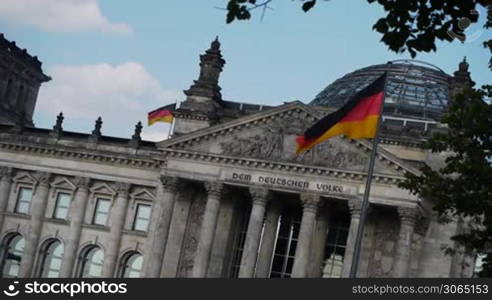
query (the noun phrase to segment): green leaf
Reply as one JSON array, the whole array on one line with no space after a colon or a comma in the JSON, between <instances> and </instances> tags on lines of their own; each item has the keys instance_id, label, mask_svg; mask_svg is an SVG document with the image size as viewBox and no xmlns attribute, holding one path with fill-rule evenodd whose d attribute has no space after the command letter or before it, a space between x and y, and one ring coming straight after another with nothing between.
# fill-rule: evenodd
<instances>
[{"instance_id":1,"label":"green leaf","mask_svg":"<svg viewBox=\"0 0 492 300\"><path fill-rule=\"evenodd\" d=\"M312 1L307 1L302 5L302 9L304 12L308 12L311 8L313 8L316 3L316 0L310 0Z\"/></svg>"}]
</instances>

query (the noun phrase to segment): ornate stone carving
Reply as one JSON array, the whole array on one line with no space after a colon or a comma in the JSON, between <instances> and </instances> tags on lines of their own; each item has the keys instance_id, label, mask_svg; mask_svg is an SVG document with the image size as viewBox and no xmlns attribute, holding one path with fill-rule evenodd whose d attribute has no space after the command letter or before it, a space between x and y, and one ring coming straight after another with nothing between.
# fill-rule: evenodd
<instances>
[{"instance_id":1,"label":"ornate stone carving","mask_svg":"<svg viewBox=\"0 0 492 300\"><path fill-rule=\"evenodd\" d=\"M222 183L218 182L205 182L204 185L206 191L209 197L220 198L224 188L224 186Z\"/></svg>"},{"instance_id":2,"label":"ornate stone carving","mask_svg":"<svg viewBox=\"0 0 492 300\"><path fill-rule=\"evenodd\" d=\"M414 208L402 207L398 207L398 213L400 217L401 224L403 225L414 226L416 222L417 218L417 210Z\"/></svg>"},{"instance_id":3,"label":"ornate stone carving","mask_svg":"<svg viewBox=\"0 0 492 300\"><path fill-rule=\"evenodd\" d=\"M9 167L0 167L0 180L11 180L13 173L13 168Z\"/></svg>"},{"instance_id":4,"label":"ornate stone carving","mask_svg":"<svg viewBox=\"0 0 492 300\"><path fill-rule=\"evenodd\" d=\"M320 202L320 196L319 194L309 193L301 193L300 196L302 203L304 212L305 211L317 212Z\"/></svg>"},{"instance_id":5,"label":"ornate stone carving","mask_svg":"<svg viewBox=\"0 0 492 300\"><path fill-rule=\"evenodd\" d=\"M48 186L50 182L52 175L51 173L47 172L36 172L35 178L36 178L39 184L39 185L44 186Z\"/></svg>"},{"instance_id":6,"label":"ornate stone carving","mask_svg":"<svg viewBox=\"0 0 492 300\"><path fill-rule=\"evenodd\" d=\"M231 140L221 143L222 150L222 154L234 156L248 157L278 161L284 161L335 168L344 168L351 167L357 170L363 170L367 165L368 157L359 151L352 149L355 147L343 147L336 141L327 141L300 155L294 155L295 146L294 137L303 133L310 122L300 119L300 117L289 116L282 119L272 121L266 124L258 125L263 132L246 137L235 137Z\"/></svg>"},{"instance_id":7,"label":"ornate stone carving","mask_svg":"<svg viewBox=\"0 0 492 300\"><path fill-rule=\"evenodd\" d=\"M349 207L350 212L353 218L354 217L360 217L361 212L362 208L362 200L356 199L350 199L347 203Z\"/></svg>"},{"instance_id":8,"label":"ornate stone carving","mask_svg":"<svg viewBox=\"0 0 492 300\"><path fill-rule=\"evenodd\" d=\"M249 187L249 192L253 201L253 205L255 204L259 205L264 206L266 205L271 195L271 194L268 189L264 188L254 187Z\"/></svg>"},{"instance_id":9,"label":"ornate stone carving","mask_svg":"<svg viewBox=\"0 0 492 300\"><path fill-rule=\"evenodd\" d=\"M117 182L115 186L115 189L118 194L124 196L124 197L128 197L129 192L131 187L131 184L123 182Z\"/></svg>"},{"instance_id":10,"label":"ornate stone carving","mask_svg":"<svg viewBox=\"0 0 492 300\"><path fill-rule=\"evenodd\" d=\"M176 177L161 175L160 178L159 177L161 183L164 190L164 191L173 193L177 191L179 179Z\"/></svg>"},{"instance_id":11,"label":"ornate stone carving","mask_svg":"<svg viewBox=\"0 0 492 300\"><path fill-rule=\"evenodd\" d=\"M86 177L76 177L74 181L74 184L78 187L76 188L81 189L88 190L90 185L90 178Z\"/></svg>"}]
</instances>

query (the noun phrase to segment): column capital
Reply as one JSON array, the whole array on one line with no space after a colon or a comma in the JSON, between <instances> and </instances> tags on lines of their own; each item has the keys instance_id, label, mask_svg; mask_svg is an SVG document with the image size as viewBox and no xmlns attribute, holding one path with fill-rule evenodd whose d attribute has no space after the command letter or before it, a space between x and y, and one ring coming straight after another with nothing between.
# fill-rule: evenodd
<instances>
[{"instance_id":1,"label":"column capital","mask_svg":"<svg viewBox=\"0 0 492 300\"><path fill-rule=\"evenodd\" d=\"M219 182L215 182L207 181L208 182L204 182L204 186L207 193L209 197L220 198L224 189L224 187L223 183Z\"/></svg>"},{"instance_id":2,"label":"column capital","mask_svg":"<svg viewBox=\"0 0 492 300\"><path fill-rule=\"evenodd\" d=\"M265 188L255 187L250 187L249 190L253 203L253 205L256 204L263 206L266 206L267 202L268 202L271 195L270 191L269 190Z\"/></svg>"},{"instance_id":3,"label":"column capital","mask_svg":"<svg viewBox=\"0 0 492 300\"><path fill-rule=\"evenodd\" d=\"M39 185L42 186L48 186L50 182L52 175L52 173L46 172L37 172L35 173L35 177L37 180Z\"/></svg>"},{"instance_id":4,"label":"column capital","mask_svg":"<svg viewBox=\"0 0 492 300\"><path fill-rule=\"evenodd\" d=\"M301 192L300 197L302 204L304 210L315 212L317 211L320 203L320 196L319 194L311 193L302 193Z\"/></svg>"},{"instance_id":5,"label":"column capital","mask_svg":"<svg viewBox=\"0 0 492 300\"><path fill-rule=\"evenodd\" d=\"M171 176L161 175L159 178L161 184L164 190L170 192L174 192L177 190L179 181L177 177Z\"/></svg>"},{"instance_id":6,"label":"column capital","mask_svg":"<svg viewBox=\"0 0 492 300\"><path fill-rule=\"evenodd\" d=\"M79 189L82 190L88 190L90 185L90 178L86 177L76 177L74 181L75 186Z\"/></svg>"},{"instance_id":7,"label":"column capital","mask_svg":"<svg viewBox=\"0 0 492 300\"><path fill-rule=\"evenodd\" d=\"M418 212L416 208L404 207L399 207L397 208L401 223L407 225L414 226L416 222L417 218Z\"/></svg>"},{"instance_id":8,"label":"column capital","mask_svg":"<svg viewBox=\"0 0 492 300\"><path fill-rule=\"evenodd\" d=\"M116 182L115 187L115 189L119 196L120 195L121 195L125 197L128 197L129 191L130 193L131 185L130 183L122 182Z\"/></svg>"},{"instance_id":9,"label":"column capital","mask_svg":"<svg viewBox=\"0 0 492 300\"><path fill-rule=\"evenodd\" d=\"M360 216L362 208L362 200L358 199L352 199L348 200L348 205L350 212L352 215L353 216Z\"/></svg>"},{"instance_id":10,"label":"column capital","mask_svg":"<svg viewBox=\"0 0 492 300\"><path fill-rule=\"evenodd\" d=\"M3 181L5 180L10 181L12 179L13 173L13 168L9 167L2 167L4 166L0 167L0 180Z\"/></svg>"}]
</instances>

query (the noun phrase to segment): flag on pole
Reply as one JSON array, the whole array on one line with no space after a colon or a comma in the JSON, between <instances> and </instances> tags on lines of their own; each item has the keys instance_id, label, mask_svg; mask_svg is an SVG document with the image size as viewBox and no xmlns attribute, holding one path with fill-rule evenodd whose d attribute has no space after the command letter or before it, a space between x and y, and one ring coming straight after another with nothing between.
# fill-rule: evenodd
<instances>
[{"instance_id":1,"label":"flag on pole","mask_svg":"<svg viewBox=\"0 0 492 300\"><path fill-rule=\"evenodd\" d=\"M167 105L159 108L155 110L148 113L148 126L150 126L156 122L159 122L172 123L172 122L174 118L173 113L174 109L175 111L176 103L172 103L174 104Z\"/></svg>"},{"instance_id":2,"label":"flag on pole","mask_svg":"<svg viewBox=\"0 0 492 300\"><path fill-rule=\"evenodd\" d=\"M350 138L356 139L365 138L374 138L376 134L382 103L383 105L386 74L385 73L368 86L355 95L342 107L338 110L324 117L317 122L305 131L304 135L296 137L297 147L296 153L299 154L332 137L343 134Z\"/></svg>"}]
</instances>

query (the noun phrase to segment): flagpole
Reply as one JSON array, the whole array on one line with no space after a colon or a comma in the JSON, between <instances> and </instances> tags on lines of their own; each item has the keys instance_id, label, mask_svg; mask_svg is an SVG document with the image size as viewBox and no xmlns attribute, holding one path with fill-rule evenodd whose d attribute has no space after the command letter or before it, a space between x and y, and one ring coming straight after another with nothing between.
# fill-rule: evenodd
<instances>
[{"instance_id":1,"label":"flagpole","mask_svg":"<svg viewBox=\"0 0 492 300\"><path fill-rule=\"evenodd\" d=\"M349 278L356 278L357 271L359 263L364 227L367 213L369 206L369 198L372 180L373 175L378 143L381 123L382 123L382 114L385 100L386 96L386 85L388 78L388 72L386 72L386 79L384 85L384 95L382 103L380 109L378 121L376 129L376 134L373 140L372 152L370 157L369 168L367 176L365 189L362 204L360 218L357 230L356 238L354 246L354 250L351 267L350 269ZM388 64L392 64L389 61Z\"/></svg>"},{"instance_id":2,"label":"flagpole","mask_svg":"<svg viewBox=\"0 0 492 300\"><path fill-rule=\"evenodd\" d=\"M175 118L173 115L173 118L169 128L168 135L167 139L171 138L171 134L173 129L173 125L175 124ZM174 109L177 109L177 105L178 101L176 98L175 103Z\"/></svg>"}]
</instances>

